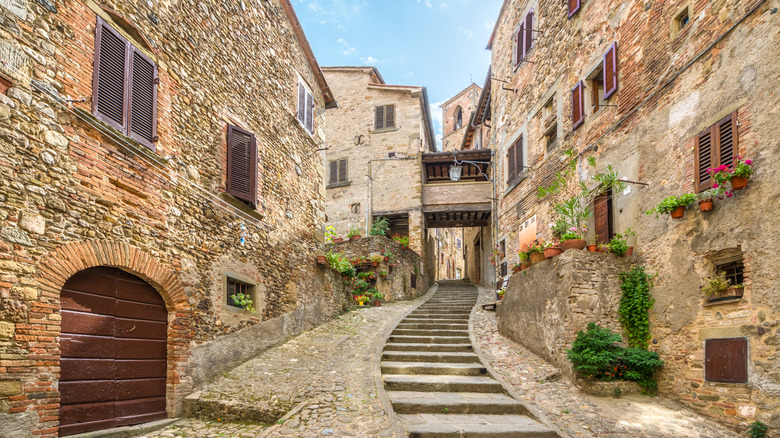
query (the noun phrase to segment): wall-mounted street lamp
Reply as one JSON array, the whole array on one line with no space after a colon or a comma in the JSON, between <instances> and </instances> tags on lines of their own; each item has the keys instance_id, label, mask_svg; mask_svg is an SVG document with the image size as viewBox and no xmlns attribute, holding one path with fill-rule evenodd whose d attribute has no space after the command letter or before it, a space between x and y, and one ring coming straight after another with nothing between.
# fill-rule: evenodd
<instances>
[{"instance_id":1,"label":"wall-mounted street lamp","mask_svg":"<svg viewBox=\"0 0 780 438\"><path fill-rule=\"evenodd\" d=\"M458 161L457 156L458 150L453 151L454 159L454 164L450 167L449 172L449 176L451 181L456 182L460 180L462 173L463 168L462 164L470 164L476 166L479 172L479 175L484 176L487 181L492 181L490 177L483 172L481 164L485 164L490 165L490 162L480 161L472 161L466 160Z\"/></svg>"}]
</instances>

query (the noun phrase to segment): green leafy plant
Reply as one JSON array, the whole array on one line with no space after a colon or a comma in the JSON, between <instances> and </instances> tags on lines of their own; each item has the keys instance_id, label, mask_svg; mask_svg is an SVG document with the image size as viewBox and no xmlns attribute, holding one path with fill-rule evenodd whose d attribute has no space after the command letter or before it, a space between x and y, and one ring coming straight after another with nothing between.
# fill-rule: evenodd
<instances>
[{"instance_id":1,"label":"green leafy plant","mask_svg":"<svg viewBox=\"0 0 780 438\"><path fill-rule=\"evenodd\" d=\"M650 294L651 278L641 266L634 266L628 271L620 273L622 295L619 308L620 321L627 334L630 346L646 349L651 337L649 326L649 309L653 307L654 299Z\"/></svg>"},{"instance_id":2,"label":"green leafy plant","mask_svg":"<svg viewBox=\"0 0 780 438\"><path fill-rule=\"evenodd\" d=\"M656 370L662 367L664 363L656 352L652 352L641 348L627 348L622 351L618 358L618 369L624 369L623 376L625 380L635 381L644 389L645 393L654 394L657 390L657 382L653 377Z\"/></svg>"},{"instance_id":3,"label":"green leafy plant","mask_svg":"<svg viewBox=\"0 0 780 438\"><path fill-rule=\"evenodd\" d=\"M627 238L635 234L635 232L628 227L624 233L616 233L606 246L608 251L613 253L619 256L623 256L628 250Z\"/></svg>"},{"instance_id":4,"label":"green leafy plant","mask_svg":"<svg viewBox=\"0 0 780 438\"><path fill-rule=\"evenodd\" d=\"M253 306L253 300L251 299L251 295L247 294L239 293L235 293L237 294L230 295L231 300L235 306L239 307L253 313L255 312L255 308Z\"/></svg>"},{"instance_id":5,"label":"green leafy plant","mask_svg":"<svg viewBox=\"0 0 780 438\"><path fill-rule=\"evenodd\" d=\"M730 279L726 278L726 271L721 271L720 273L712 277L708 277L704 285L700 287L702 292L709 297L719 295L726 292L730 287L741 288L741 285L732 286Z\"/></svg>"},{"instance_id":6,"label":"green leafy plant","mask_svg":"<svg viewBox=\"0 0 780 438\"><path fill-rule=\"evenodd\" d=\"M369 232L370 235L378 235L385 236L390 227L390 223L388 219L384 217L376 217L373 222L371 228Z\"/></svg>"},{"instance_id":7,"label":"green leafy plant","mask_svg":"<svg viewBox=\"0 0 780 438\"><path fill-rule=\"evenodd\" d=\"M393 242L394 241L406 249L409 248L410 242L409 235L395 234L392 238Z\"/></svg>"},{"instance_id":8,"label":"green leafy plant","mask_svg":"<svg viewBox=\"0 0 780 438\"><path fill-rule=\"evenodd\" d=\"M645 214L649 215L655 213L656 218L658 218L660 214L669 214L679 206L686 207L693 203L696 199L696 195L692 193L688 193L683 195L667 197L652 209L648 210Z\"/></svg>"},{"instance_id":9,"label":"green leafy plant","mask_svg":"<svg viewBox=\"0 0 780 438\"><path fill-rule=\"evenodd\" d=\"M760 421L755 421L749 425L747 432L751 438L766 438L769 428L768 426Z\"/></svg>"},{"instance_id":10,"label":"green leafy plant","mask_svg":"<svg viewBox=\"0 0 780 438\"><path fill-rule=\"evenodd\" d=\"M572 148L562 152L569 160L564 170L560 172L557 172L553 181L548 187L538 187L537 192L537 197L541 198L551 194L558 193L563 188L567 186L567 178L575 172L577 168L577 158L576 160L577 152Z\"/></svg>"},{"instance_id":11,"label":"green leafy plant","mask_svg":"<svg viewBox=\"0 0 780 438\"><path fill-rule=\"evenodd\" d=\"M332 243L334 239L338 236L336 231L334 227L332 226L327 226L324 232L324 235L326 243Z\"/></svg>"},{"instance_id":12,"label":"green leafy plant","mask_svg":"<svg viewBox=\"0 0 780 438\"><path fill-rule=\"evenodd\" d=\"M614 194L622 192L626 187L626 183L619 179L617 172L613 169L611 165L608 165L605 171L597 174L592 177L598 184L592 193L593 196L605 193L609 190Z\"/></svg>"},{"instance_id":13,"label":"green leafy plant","mask_svg":"<svg viewBox=\"0 0 780 438\"><path fill-rule=\"evenodd\" d=\"M345 257L342 253L330 251L326 255L327 260L330 268L337 272L343 276L350 278L355 277L355 272L349 259Z\"/></svg>"},{"instance_id":14,"label":"green leafy plant","mask_svg":"<svg viewBox=\"0 0 780 438\"><path fill-rule=\"evenodd\" d=\"M563 232L560 237L562 241L581 238L587 230L585 226L587 220L593 213L591 205L585 192L579 194L559 203L555 204L554 209L562 223L556 226Z\"/></svg>"},{"instance_id":15,"label":"green leafy plant","mask_svg":"<svg viewBox=\"0 0 780 438\"><path fill-rule=\"evenodd\" d=\"M610 369L615 363L623 348L616 344L621 341L621 337L607 328L603 328L593 323L589 323L585 332L579 331L571 349L567 350L567 357L572 363L576 372L585 377L600 379L606 378Z\"/></svg>"},{"instance_id":16,"label":"green leafy plant","mask_svg":"<svg viewBox=\"0 0 780 438\"><path fill-rule=\"evenodd\" d=\"M347 237L351 239L353 237L360 235L360 229L354 226L350 226L350 228L348 232Z\"/></svg>"}]
</instances>

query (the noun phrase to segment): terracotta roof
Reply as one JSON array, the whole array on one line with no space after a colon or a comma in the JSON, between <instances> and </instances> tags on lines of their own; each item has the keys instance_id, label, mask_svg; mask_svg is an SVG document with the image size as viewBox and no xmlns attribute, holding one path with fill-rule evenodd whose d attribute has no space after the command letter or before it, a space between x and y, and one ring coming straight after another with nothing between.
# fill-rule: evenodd
<instances>
[{"instance_id":1,"label":"terracotta roof","mask_svg":"<svg viewBox=\"0 0 780 438\"><path fill-rule=\"evenodd\" d=\"M327 66L322 68L323 71L362 71L367 73L372 72L380 82L381 84L385 84L385 81L376 67L370 66Z\"/></svg>"},{"instance_id":2,"label":"terracotta roof","mask_svg":"<svg viewBox=\"0 0 780 438\"><path fill-rule=\"evenodd\" d=\"M332 92L329 87L322 71L315 57L301 25L297 17L289 0L281 0L281 4L287 17L291 24L296 38L300 43L305 56L316 77L318 84L321 88L325 103L325 108L335 108L338 106Z\"/></svg>"}]
</instances>

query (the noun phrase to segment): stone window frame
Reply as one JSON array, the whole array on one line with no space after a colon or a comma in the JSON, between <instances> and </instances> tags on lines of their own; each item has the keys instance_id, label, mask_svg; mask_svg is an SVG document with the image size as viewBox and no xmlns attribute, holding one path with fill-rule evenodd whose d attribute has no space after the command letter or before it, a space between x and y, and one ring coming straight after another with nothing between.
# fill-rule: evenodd
<instances>
[{"instance_id":1,"label":"stone window frame","mask_svg":"<svg viewBox=\"0 0 780 438\"><path fill-rule=\"evenodd\" d=\"M327 169L328 175L328 184L325 189L343 187L348 186L352 184L351 180L349 180L349 163L348 158L338 158L340 159L329 160ZM334 162L337 170L337 177L335 182L331 183L331 178ZM341 170L341 165L342 161L344 164L344 176L342 179Z\"/></svg>"},{"instance_id":2,"label":"stone window frame","mask_svg":"<svg viewBox=\"0 0 780 438\"><path fill-rule=\"evenodd\" d=\"M527 131L527 125L523 125L514 133L509 138L502 149L503 153L502 161L504 165L504 169L507 173L507 178L502 178L502 184L505 184L504 196L508 195L509 193L523 181L528 178L528 168L519 169L516 176L512 180L508 180L508 156L509 148L513 146L521 136L523 138L522 157L522 164L527 167L528 159L529 139Z\"/></svg>"},{"instance_id":3,"label":"stone window frame","mask_svg":"<svg viewBox=\"0 0 780 438\"><path fill-rule=\"evenodd\" d=\"M712 252L704 258L709 261L706 276L712 276L717 275L722 268L735 263L739 263L742 268L738 274L742 276L741 290L742 294L718 300L712 300L705 297L703 306L708 307L716 305L738 302L743 299L745 291L749 284L750 276L749 277L750 269L749 264L745 259L741 247L734 247Z\"/></svg>"},{"instance_id":4,"label":"stone window frame","mask_svg":"<svg viewBox=\"0 0 780 438\"><path fill-rule=\"evenodd\" d=\"M396 102L390 103L385 103L372 106L371 116L371 120L369 132L372 133L381 133L394 132L400 130L398 113L399 109ZM394 123L392 127L384 127L380 129L376 129L376 112L378 107L387 107L391 105L394 109Z\"/></svg>"},{"instance_id":5,"label":"stone window frame","mask_svg":"<svg viewBox=\"0 0 780 438\"><path fill-rule=\"evenodd\" d=\"M315 127L315 121L317 109L313 91L304 78L299 74L297 74L296 99L295 97L296 106L295 117L300 127L312 138L314 137ZM305 107L304 112L303 121L300 117L300 93L302 88L305 92L304 97L304 106L309 97L311 100L311 120L306 119ZM307 120L311 122L311 131L306 125Z\"/></svg>"},{"instance_id":6,"label":"stone window frame","mask_svg":"<svg viewBox=\"0 0 780 438\"><path fill-rule=\"evenodd\" d=\"M518 21L513 30L511 41L513 64L513 73L517 73L520 68L532 55L535 51L536 43L537 39L535 34L538 27L538 22L539 18L537 12L539 9L539 3L536 1L527 5L519 16L522 17ZM530 13L531 15L531 32L532 38L531 46L526 50L524 46L522 49L523 57L517 57L518 47L519 42L518 35L521 28L527 33L528 31L525 27ZM523 38L523 45L526 39Z\"/></svg>"},{"instance_id":7,"label":"stone window frame","mask_svg":"<svg viewBox=\"0 0 780 438\"><path fill-rule=\"evenodd\" d=\"M680 36L687 33L687 30L692 26L693 12L693 8L691 2L682 6L678 9L670 23L670 38L672 41L676 39ZM684 18L687 18L686 24L681 27L680 24Z\"/></svg>"},{"instance_id":8,"label":"stone window frame","mask_svg":"<svg viewBox=\"0 0 780 438\"><path fill-rule=\"evenodd\" d=\"M241 275L234 272L222 272L222 292L220 297L220 301L224 310L232 314L252 314L249 310L235 306L229 303L228 296L228 281L231 280L246 284L246 285L250 286L249 294L255 307L255 312L260 312L263 310L257 308L258 301L257 296L259 287L258 282Z\"/></svg>"}]
</instances>

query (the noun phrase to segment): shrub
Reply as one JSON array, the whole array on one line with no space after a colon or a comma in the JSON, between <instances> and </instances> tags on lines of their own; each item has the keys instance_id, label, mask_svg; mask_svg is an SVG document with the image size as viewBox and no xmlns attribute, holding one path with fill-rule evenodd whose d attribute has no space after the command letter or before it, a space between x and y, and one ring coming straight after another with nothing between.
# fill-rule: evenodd
<instances>
[{"instance_id":1,"label":"shrub","mask_svg":"<svg viewBox=\"0 0 780 438\"><path fill-rule=\"evenodd\" d=\"M385 236L390 227L390 224L388 219L384 217L377 217L372 224L369 234L372 235L378 235Z\"/></svg>"},{"instance_id":2,"label":"shrub","mask_svg":"<svg viewBox=\"0 0 780 438\"><path fill-rule=\"evenodd\" d=\"M625 370L623 377L627 380L636 381L646 392L655 393L657 389L657 383L653 377L656 370L662 367L664 363L660 358L658 353L639 348L628 348L623 350L618 359L618 361Z\"/></svg>"},{"instance_id":3,"label":"shrub","mask_svg":"<svg viewBox=\"0 0 780 438\"><path fill-rule=\"evenodd\" d=\"M767 437L768 427L767 425L759 421L755 421L749 425L748 431L748 435L752 438L763 438Z\"/></svg>"},{"instance_id":4,"label":"shrub","mask_svg":"<svg viewBox=\"0 0 780 438\"><path fill-rule=\"evenodd\" d=\"M615 365L622 348L617 343L621 341L621 337L607 328L600 327L594 323L589 323L586 332L579 331L571 349L567 350L567 358L573 363L575 371L586 377L602 379L609 370Z\"/></svg>"}]
</instances>

